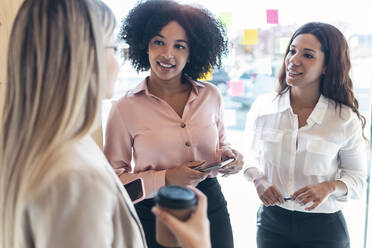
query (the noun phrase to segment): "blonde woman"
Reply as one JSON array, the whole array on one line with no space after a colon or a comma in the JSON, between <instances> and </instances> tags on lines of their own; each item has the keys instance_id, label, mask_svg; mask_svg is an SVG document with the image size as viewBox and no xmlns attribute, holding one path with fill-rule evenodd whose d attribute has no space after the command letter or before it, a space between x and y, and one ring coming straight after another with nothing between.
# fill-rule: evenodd
<instances>
[{"instance_id":1,"label":"blonde woman","mask_svg":"<svg viewBox=\"0 0 372 248\"><path fill-rule=\"evenodd\" d=\"M9 44L6 102L0 133L0 248L35 247L39 248L78 247L146 247L145 237L136 213L130 199L101 151L90 137L91 132L96 128L101 99L111 97L118 67L114 55L115 45L113 37L115 19L110 9L100 1L92 0L26 0L20 9L15 20ZM210 246L208 224L206 216L206 198L197 191L199 199L199 207L192 218L186 223L177 222L158 209L153 211L172 228L184 247Z\"/></svg>"}]
</instances>

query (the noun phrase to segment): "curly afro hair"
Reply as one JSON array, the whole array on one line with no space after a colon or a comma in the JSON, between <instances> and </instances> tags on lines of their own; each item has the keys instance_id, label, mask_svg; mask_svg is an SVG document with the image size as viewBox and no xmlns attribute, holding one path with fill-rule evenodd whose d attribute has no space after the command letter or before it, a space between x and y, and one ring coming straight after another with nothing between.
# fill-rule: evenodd
<instances>
[{"instance_id":1,"label":"curly afro hair","mask_svg":"<svg viewBox=\"0 0 372 248\"><path fill-rule=\"evenodd\" d=\"M171 0L149 0L140 2L130 11L128 15L122 22L119 38L125 41L129 46L129 58L137 71L146 71L150 69L150 65L147 52L149 43L152 38L161 31L162 28L172 21L178 22L185 30L189 40L190 48L189 63L186 64L183 70L183 76L187 76L195 80L205 75L210 69L210 67L221 67L222 56L226 55L228 51L228 43L226 33L222 24L206 9L199 7L188 5L183 5Z\"/></svg>"}]
</instances>

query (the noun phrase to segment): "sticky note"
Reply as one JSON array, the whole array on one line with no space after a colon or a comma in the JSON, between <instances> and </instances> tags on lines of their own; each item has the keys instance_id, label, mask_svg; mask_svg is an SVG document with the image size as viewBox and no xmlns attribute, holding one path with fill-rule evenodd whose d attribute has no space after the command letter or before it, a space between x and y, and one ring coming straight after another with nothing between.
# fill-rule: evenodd
<instances>
[{"instance_id":1,"label":"sticky note","mask_svg":"<svg viewBox=\"0 0 372 248\"><path fill-rule=\"evenodd\" d=\"M210 67L209 71L200 78L199 77L198 81L211 81L213 79L212 72L212 67Z\"/></svg>"},{"instance_id":2,"label":"sticky note","mask_svg":"<svg viewBox=\"0 0 372 248\"><path fill-rule=\"evenodd\" d=\"M244 29L244 39L243 44L248 45L253 45L258 44L258 29Z\"/></svg>"},{"instance_id":3,"label":"sticky note","mask_svg":"<svg viewBox=\"0 0 372 248\"><path fill-rule=\"evenodd\" d=\"M225 26L230 26L232 23L232 13L230 12L220 12L219 15L219 19L224 26L227 27Z\"/></svg>"},{"instance_id":4,"label":"sticky note","mask_svg":"<svg viewBox=\"0 0 372 248\"><path fill-rule=\"evenodd\" d=\"M266 9L267 19L267 23L270 24L278 24L278 10L276 9L268 9L267 11Z\"/></svg>"},{"instance_id":5,"label":"sticky note","mask_svg":"<svg viewBox=\"0 0 372 248\"><path fill-rule=\"evenodd\" d=\"M236 81L230 81L228 82L229 92L233 97L236 96L243 96L244 94L244 81L240 80Z\"/></svg>"}]
</instances>

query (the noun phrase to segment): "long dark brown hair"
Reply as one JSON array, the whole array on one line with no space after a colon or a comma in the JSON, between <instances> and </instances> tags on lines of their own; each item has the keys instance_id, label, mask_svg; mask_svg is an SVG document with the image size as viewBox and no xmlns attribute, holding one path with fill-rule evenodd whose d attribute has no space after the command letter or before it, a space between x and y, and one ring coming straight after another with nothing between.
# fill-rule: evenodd
<instances>
[{"instance_id":1,"label":"long dark brown hair","mask_svg":"<svg viewBox=\"0 0 372 248\"><path fill-rule=\"evenodd\" d=\"M346 40L343 34L335 27L326 23L314 22L310 22L297 29L291 38L285 53L283 63L278 76L279 84L277 91L279 95L281 95L288 91L290 88L286 81L286 75L285 58L289 52L290 46L296 37L302 34L313 34L321 44L321 48L324 54L324 66L326 69L325 75L321 78L320 87L320 92L322 95L335 101L337 108L341 109L341 103L349 107L356 113L362 124L362 128L364 129L366 122L365 117L361 115L358 109L359 105L357 100L354 95L353 88L353 84L349 74L351 66L349 52L349 48Z\"/></svg>"}]
</instances>

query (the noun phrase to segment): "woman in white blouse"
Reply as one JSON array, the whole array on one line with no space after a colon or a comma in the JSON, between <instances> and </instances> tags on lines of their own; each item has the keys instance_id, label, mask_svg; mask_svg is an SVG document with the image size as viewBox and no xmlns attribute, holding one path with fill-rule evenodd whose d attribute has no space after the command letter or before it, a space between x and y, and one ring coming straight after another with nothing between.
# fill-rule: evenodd
<instances>
[{"instance_id":1,"label":"woman in white blouse","mask_svg":"<svg viewBox=\"0 0 372 248\"><path fill-rule=\"evenodd\" d=\"M366 182L366 144L363 129L365 125L365 118L358 112L358 101L354 98L353 84L349 76L350 62L348 45L342 33L331 25L323 23L308 23L299 28L291 38L279 76L279 85L277 93L259 96L251 107L247 119L247 127L249 150L251 160L245 170L245 175L249 181L253 181L259 197L263 203L258 212L257 225L257 244L259 248L284 248L296 247L339 248L350 247L347 227L341 211L344 203L351 199L358 199L363 194Z\"/></svg>"}]
</instances>

